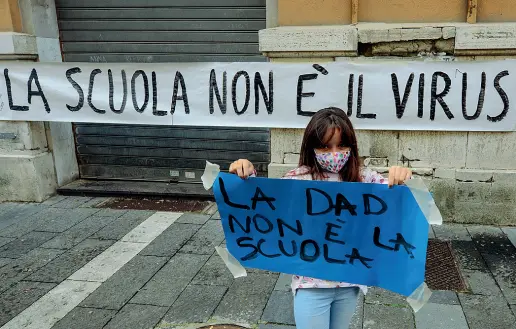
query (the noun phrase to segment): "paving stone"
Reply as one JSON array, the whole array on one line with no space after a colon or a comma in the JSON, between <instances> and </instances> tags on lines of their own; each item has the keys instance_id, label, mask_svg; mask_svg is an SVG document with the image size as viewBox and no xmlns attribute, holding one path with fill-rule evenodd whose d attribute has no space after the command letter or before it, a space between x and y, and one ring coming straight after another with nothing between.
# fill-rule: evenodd
<instances>
[{"instance_id":1,"label":"paving stone","mask_svg":"<svg viewBox=\"0 0 516 329\"><path fill-rule=\"evenodd\" d=\"M40 298L53 288L57 284L33 282L27 282L23 281L18 283L11 288L0 295L0 326L2 326Z\"/></svg>"},{"instance_id":2,"label":"paving stone","mask_svg":"<svg viewBox=\"0 0 516 329\"><path fill-rule=\"evenodd\" d=\"M250 273L255 274L272 275L277 275L275 276L279 277L279 273L265 270L258 269L252 268L247 268L246 270L248 274Z\"/></svg>"},{"instance_id":3,"label":"paving stone","mask_svg":"<svg viewBox=\"0 0 516 329\"><path fill-rule=\"evenodd\" d=\"M469 226L465 226L465 227L468 231L472 237L478 237L484 235L498 235L503 234L503 232L501 228L495 226L487 225L467 225Z\"/></svg>"},{"instance_id":4,"label":"paving stone","mask_svg":"<svg viewBox=\"0 0 516 329\"><path fill-rule=\"evenodd\" d=\"M102 329L115 314L117 312L113 310L105 310L92 308L88 308L76 307L62 319L55 324L51 329L69 329L73 328L88 329Z\"/></svg>"},{"instance_id":5,"label":"paving stone","mask_svg":"<svg viewBox=\"0 0 516 329\"><path fill-rule=\"evenodd\" d=\"M147 218L151 216L155 212L151 211L146 211L136 210L132 211L117 209L104 208L100 208L100 209L96 214L95 212L95 216L102 217L107 217L118 218L125 215L129 218L133 216L137 217L142 216L137 214L139 213L144 214L148 213L149 215Z\"/></svg>"},{"instance_id":6,"label":"paving stone","mask_svg":"<svg viewBox=\"0 0 516 329\"><path fill-rule=\"evenodd\" d=\"M7 258L0 258L0 268L12 262L15 259Z\"/></svg>"},{"instance_id":7,"label":"paving stone","mask_svg":"<svg viewBox=\"0 0 516 329\"><path fill-rule=\"evenodd\" d=\"M495 276L496 280L499 285L502 292L506 300L511 304L516 304L516 273L513 272L513 273L510 278L504 277Z\"/></svg>"},{"instance_id":8,"label":"paving stone","mask_svg":"<svg viewBox=\"0 0 516 329\"><path fill-rule=\"evenodd\" d=\"M206 254L211 255L215 249L215 247L220 245L220 243L225 239L224 234L222 226L220 221L211 220L201 227L201 229L181 248L181 252L199 254Z\"/></svg>"},{"instance_id":9,"label":"paving stone","mask_svg":"<svg viewBox=\"0 0 516 329\"><path fill-rule=\"evenodd\" d=\"M516 253L511 255L502 255L482 254L497 283L500 287L503 294L507 300L511 304L516 304Z\"/></svg>"},{"instance_id":10,"label":"paving stone","mask_svg":"<svg viewBox=\"0 0 516 329\"><path fill-rule=\"evenodd\" d=\"M469 270L464 270L462 273L470 289L473 294L484 295L500 295L501 292L499 287L497 285L495 280L490 272L477 271Z\"/></svg>"},{"instance_id":11,"label":"paving stone","mask_svg":"<svg viewBox=\"0 0 516 329\"><path fill-rule=\"evenodd\" d=\"M209 215L190 213L185 213L176 221L177 223L190 224L204 225L210 219Z\"/></svg>"},{"instance_id":12,"label":"paving stone","mask_svg":"<svg viewBox=\"0 0 516 329\"><path fill-rule=\"evenodd\" d=\"M125 213L121 216L100 230L91 237L94 238L110 240L118 240L122 238L129 232L134 228L151 216L155 212L147 211L143 211L133 210ZM101 215L103 210L95 215Z\"/></svg>"},{"instance_id":13,"label":"paving stone","mask_svg":"<svg viewBox=\"0 0 516 329\"><path fill-rule=\"evenodd\" d=\"M221 218L220 214L217 210L211 217L212 220L220 220Z\"/></svg>"},{"instance_id":14,"label":"paving stone","mask_svg":"<svg viewBox=\"0 0 516 329\"><path fill-rule=\"evenodd\" d=\"M507 228L502 228L502 231L506 234L508 238L515 247L516 245L516 228L511 227L513 228L505 227Z\"/></svg>"},{"instance_id":15,"label":"paving stone","mask_svg":"<svg viewBox=\"0 0 516 329\"><path fill-rule=\"evenodd\" d=\"M164 324L198 323L204 323L208 321L227 290L227 287L217 286L207 286L189 285L182 293L172 306L163 319Z\"/></svg>"},{"instance_id":16,"label":"paving stone","mask_svg":"<svg viewBox=\"0 0 516 329\"><path fill-rule=\"evenodd\" d=\"M429 225L428 235L428 239L432 239L436 238L435 232L434 231L431 225Z\"/></svg>"},{"instance_id":17,"label":"paving stone","mask_svg":"<svg viewBox=\"0 0 516 329\"><path fill-rule=\"evenodd\" d=\"M415 314L416 324L416 329L434 329L438 328L455 329L469 329L465 316L460 305L444 305L428 303Z\"/></svg>"},{"instance_id":18,"label":"paving stone","mask_svg":"<svg viewBox=\"0 0 516 329\"><path fill-rule=\"evenodd\" d=\"M433 225L433 229L435 233L436 238L444 240L454 240L467 241L471 241L471 237L468 231L465 226L461 225L453 224L444 224L440 225Z\"/></svg>"},{"instance_id":19,"label":"paving stone","mask_svg":"<svg viewBox=\"0 0 516 329\"><path fill-rule=\"evenodd\" d=\"M1 247L9 243L14 240L16 239L14 238L10 238L0 237L0 247Z\"/></svg>"},{"instance_id":20,"label":"paving stone","mask_svg":"<svg viewBox=\"0 0 516 329\"><path fill-rule=\"evenodd\" d=\"M512 315L506 300L502 297L498 296L487 296L463 294L459 294L459 298L470 329L512 329L516 328L516 318L513 314Z\"/></svg>"},{"instance_id":21,"label":"paving stone","mask_svg":"<svg viewBox=\"0 0 516 329\"><path fill-rule=\"evenodd\" d=\"M162 307L147 305L126 304L108 324L104 329L146 329L153 328L160 320L167 311L167 307Z\"/></svg>"},{"instance_id":22,"label":"paving stone","mask_svg":"<svg viewBox=\"0 0 516 329\"><path fill-rule=\"evenodd\" d=\"M145 246L145 244L140 243L117 241L110 247L73 274L69 278L70 280L95 282L102 283L106 281L139 253Z\"/></svg>"},{"instance_id":23,"label":"paving stone","mask_svg":"<svg viewBox=\"0 0 516 329\"><path fill-rule=\"evenodd\" d=\"M415 324L414 317L411 309L407 308L390 306L375 304L365 304L364 311L364 316L363 329L415 329Z\"/></svg>"},{"instance_id":24,"label":"paving stone","mask_svg":"<svg viewBox=\"0 0 516 329\"><path fill-rule=\"evenodd\" d=\"M0 217L5 214L13 211L13 209L19 205L19 203L11 202L2 202L4 203L0 203Z\"/></svg>"},{"instance_id":25,"label":"paving stone","mask_svg":"<svg viewBox=\"0 0 516 329\"><path fill-rule=\"evenodd\" d=\"M0 236L12 237L13 231L17 231L14 228L29 226L31 225L26 225L30 220L32 224L32 216L46 209L46 207L41 205L33 204L0 204ZM13 236L17 237L20 235L15 235Z\"/></svg>"},{"instance_id":26,"label":"paving stone","mask_svg":"<svg viewBox=\"0 0 516 329\"><path fill-rule=\"evenodd\" d=\"M164 265L167 259L162 257L144 256L136 256L125 265L105 282L95 291L82 302L79 306L117 310L130 300L132 296L143 287L148 280Z\"/></svg>"},{"instance_id":27,"label":"paving stone","mask_svg":"<svg viewBox=\"0 0 516 329\"><path fill-rule=\"evenodd\" d=\"M357 306L354 314L351 320L350 324L349 329L363 329L364 312L365 302L365 297L361 291L357 302Z\"/></svg>"},{"instance_id":28,"label":"paving stone","mask_svg":"<svg viewBox=\"0 0 516 329\"><path fill-rule=\"evenodd\" d=\"M157 212L143 222L122 238L121 241L126 242L142 243L149 244L154 240L160 235L181 216L181 213L169 212Z\"/></svg>"},{"instance_id":29,"label":"paving stone","mask_svg":"<svg viewBox=\"0 0 516 329\"><path fill-rule=\"evenodd\" d=\"M114 218L108 217L100 217L93 215L74 226L68 230L60 234L42 245L43 248L64 249L69 249L77 245L107 225L114 220Z\"/></svg>"},{"instance_id":30,"label":"paving stone","mask_svg":"<svg viewBox=\"0 0 516 329\"><path fill-rule=\"evenodd\" d=\"M204 255L194 255L178 253L161 269L154 276L129 302L136 304L144 304L170 307L192 279L206 262L209 256Z\"/></svg>"},{"instance_id":31,"label":"paving stone","mask_svg":"<svg viewBox=\"0 0 516 329\"><path fill-rule=\"evenodd\" d=\"M507 237L500 228L489 226L469 226L468 229L477 248L481 254L506 255L508 256L516 254L516 248Z\"/></svg>"},{"instance_id":32,"label":"paving stone","mask_svg":"<svg viewBox=\"0 0 516 329\"><path fill-rule=\"evenodd\" d=\"M56 232L63 232L69 229L78 223L97 212L98 212L98 209L87 208L67 209L62 209L52 208L50 209L59 213L54 216L48 218L46 222L35 230L39 231Z\"/></svg>"},{"instance_id":33,"label":"paving stone","mask_svg":"<svg viewBox=\"0 0 516 329\"><path fill-rule=\"evenodd\" d=\"M260 324L258 328L259 329L296 329L296 327L294 326L283 325L269 324Z\"/></svg>"},{"instance_id":34,"label":"paving stone","mask_svg":"<svg viewBox=\"0 0 516 329\"><path fill-rule=\"evenodd\" d=\"M233 282L235 280L231 273L219 255L215 252L209 259L206 263L200 270L194 278L192 283L198 285L217 285L229 287Z\"/></svg>"},{"instance_id":35,"label":"paving stone","mask_svg":"<svg viewBox=\"0 0 516 329\"><path fill-rule=\"evenodd\" d=\"M290 274L281 273L276 283L274 290L281 291L291 291L292 275Z\"/></svg>"},{"instance_id":36,"label":"paving stone","mask_svg":"<svg viewBox=\"0 0 516 329\"><path fill-rule=\"evenodd\" d=\"M20 203L10 202L3 202L1 203L0 204L0 215L1 215L6 212L10 211Z\"/></svg>"},{"instance_id":37,"label":"paving stone","mask_svg":"<svg viewBox=\"0 0 516 329\"><path fill-rule=\"evenodd\" d=\"M295 322L293 308L293 295L291 292L281 291L273 291L268 301L262 316L262 321L282 324L286 324L295 325Z\"/></svg>"},{"instance_id":38,"label":"paving stone","mask_svg":"<svg viewBox=\"0 0 516 329\"><path fill-rule=\"evenodd\" d=\"M40 246L49 240L53 238L56 234L47 232L31 232L1 247L0 248L0 257L14 258L18 258L32 250Z\"/></svg>"},{"instance_id":39,"label":"paving stone","mask_svg":"<svg viewBox=\"0 0 516 329\"><path fill-rule=\"evenodd\" d=\"M52 207L67 209L74 209L79 207L87 202L91 201L94 198L90 197L86 197L72 196L74 197L69 197L62 200L52 205Z\"/></svg>"},{"instance_id":40,"label":"paving stone","mask_svg":"<svg viewBox=\"0 0 516 329\"><path fill-rule=\"evenodd\" d=\"M111 199L112 198L106 197L93 197L88 201L80 205L81 208L86 207L90 207L94 208Z\"/></svg>"},{"instance_id":41,"label":"paving stone","mask_svg":"<svg viewBox=\"0 0 516 329\"><path fill-rule=\"evenodd\" d=\"M57 195L48 199L41 203L42 205L51 206L52 206L70 197L68 196L61 195Z\"/></svg>"},{"instance_id":42,"label":"paving stone","mask_svg":"<svg viewBox=\"0 0 516 329\"><path fill-rule=\"evenodd\" d=\"M21 221L6 228L0 231L2 236L13 237L20 237L32 231L58 232L59 233L64 231L98 211L97 209L69 209L45 208L31 216L25 221Z\"/></svg>"},{"instance_id":43,"label":"paving stone","mask_svg":"<svg viewBox=\"0 0 516 329\"><path fill-rule=\"evenodd\" d=\"M87 239L80 243L80 244L59 256L25 279L31 281L60 283L101 253L111 246L116 241L110 240Z\"/></svg>"},{"instance_id":44,"label":"paving stone","mask_svg":"<svg viewBox=\"0 0 516 329\"><path fill-rule=\"evenodd\" d=\"M216 309L214 314L214 318L251 323L255 323L259 320L266 305L270 294L273 289L279 274L262 274L248 273L248 277L236 279Z\"/></svg>"},{"instance_id":45,"label":"paving stone","mask_svg":"<svg viewBox=\"0 0 516 329\"><path fill-rule=\"evenodd\" d=\"M207 206L202 210L202 213L206 215L213 216L217 211L218 210L216 202L210 201L209 201Z\"/></svg>"},{"instance_id":46,"label":"paving stone","mask_svg":"<svg viewBox=\"0 0 516 329\"><path fill-rule=\"evenodd\" d=\"M458 297L456 292L452 291L433 291L431 296L428 302L431 303L437 304L454 305L460 305Z\"/></svg>"},{"instance_id":47,"label":"paving stone","mask_svg":"<svg viewBox=\"0 0 516 329\"><path fill-rule=\"evenodd\" d=\"M140 254L142 255L165 256L171 257L180 250L183 245L198 231L201 226L192 224L182 224L174 223L168 227L165 231L146 247Z\"/></svg>"},{"instance_id":48,"label":"paving stone","mask_svg":"<svg viewBox=\"0 0 516 329\"><path fill-rule=\"evenodd\" d=\"M13 261L0 269L0 293L4 291L10 287L36 271L51 261L65 251L63 250L38 248Z\"/></svg>"},{"instance_id":49,"label":"paving stone","mask_svg":"<svg viewBox=\"0 0 516 329\"><path fill-rule=\"evenodd\" d=\"M371 287L373 288L369 288L365 298L365 303L376 304L393 305L397 307L409 307L405 297L401 295L391 292L387 290L375 287Z\"/></svg>"},{"instance_id":50,"label":"paving stone","mask_svg":"<svg viewBox=\"0 0 516 329\"><path fill-rule=\"evenodd\" d=\"M458 261L461 269L478 270L488 271L487 266L480 252L476 248L476 244L472 241L451 241L453 253Z\"/></svg>"},{"instance_id":51,"label":"paving stone","mask_svg":"<svg viewBox=\"0 0 516 329\"><path fill-rule=\"evenodd\" d=\"M29 329L40 329L51 328L60 319L64 317L76 307L79 303L101 285L97 282L91 282L66 280L60 284L46 294L9 322L3 329L18 329L22 328Z\"/></svg>"}]
</instances>

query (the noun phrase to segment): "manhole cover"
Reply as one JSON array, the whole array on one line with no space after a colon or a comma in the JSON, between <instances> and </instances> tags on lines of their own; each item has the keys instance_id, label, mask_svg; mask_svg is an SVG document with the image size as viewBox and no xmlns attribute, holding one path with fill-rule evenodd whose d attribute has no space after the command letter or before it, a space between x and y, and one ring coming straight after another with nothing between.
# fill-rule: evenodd
<instances>
[{"instance_id":1,"label":"manhole cover","mask_svg":"<svg viewBox=\"0 0 516 329\"><path fill-rule=\"evenodd\" d=\"M233 325L211 325L209 326L205 326L197 329L247 329L247 328L239 326Z\"/></svg>"},{"instance_id":2,"label":"manhole cover","mask_svg":"<svg viewBox=\"0 0 516 329\"><path fill-rule=\"evenodd\" d=\"M450 242L430 239L428 243L426 269L426 283L431 290L465 291L467 288L461 274L453 255Z\"/></svg>"},{"instance_id":3,"label":"manhole cover","mask_svg":"<svg viewBox=\"0 0 516 329\"><path fill-rule=\"evenodd\" d=\"M127 210L146 210L161 211L184 212L200 212L210 205L209 201L194 200L190 199L166 198L125 198L121 199L116 199L106 202L101 205L102 208L120 209Z\"/></svg>"}]
</instances>

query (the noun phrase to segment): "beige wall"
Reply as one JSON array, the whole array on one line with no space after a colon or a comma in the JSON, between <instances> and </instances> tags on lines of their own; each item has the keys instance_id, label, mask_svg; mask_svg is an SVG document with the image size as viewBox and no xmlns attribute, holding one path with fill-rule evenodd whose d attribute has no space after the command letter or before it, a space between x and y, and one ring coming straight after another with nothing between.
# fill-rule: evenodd
<instances>
[{"instance_id":1,"label":"beige wall","mask_svg":"<svg viewBox=\"0 0 516 329\"><path fill-rule=\"evenodd\" d=\"M22 32L22 22L20 12L18 5L18 0L0 0L0 32Z\"/></svg>"},{"instance_id":2,"label":"beige wall","mask_svg":"<svg viewBox=\"0 0 516 329\"><path fill-rule=\"evenodd\" d=\"M478 5L477 22L512 22L516 21L516 0L478 0Z\"/></svg>"},{"instance_id":3,"label":"beige wall","mask_svg":"<svg viewBox=\"0 0 516 329\"><path fill-rule=\"evenodd\" d=\"M462 22L466 20L467 0L359 0L359 9L358 22L388 22L392 23L399 22Z\"/></svg>"},{"instance_id":4,"label":"beige wall","mask_svg":"<svg viewBox=\"0 0 516 329\"><path fill-rule=\"evenodd\" d=\"M398 23L408 22L412 23L449 22L466 22L468 0L358 0L358 22L375 22ZM351 0L278 0L278 26L302 26L351 24ZM516 21L516 0L478 0L477 17L477 22L507 22Z\"/></svg>"},{"instance_id":5,"label":"beige wall","mask_svg":"<svg viewBox=\"0 0 516 329\"><path fill-rule=\"evenodd\" d=\"M278 0L278 26L296 26L319 25L326 25L347 24L351 24L351 0Z\"/></svg>"}]
</instances>

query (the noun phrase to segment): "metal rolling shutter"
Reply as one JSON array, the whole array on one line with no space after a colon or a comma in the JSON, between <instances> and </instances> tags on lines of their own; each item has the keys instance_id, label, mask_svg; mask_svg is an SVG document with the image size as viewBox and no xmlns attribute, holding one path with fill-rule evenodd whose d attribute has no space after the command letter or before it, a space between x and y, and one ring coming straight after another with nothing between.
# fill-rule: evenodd
<instances>
[{"instance_id":1,"label":"metal rolling shutter","mask_svg":"<svg viewBox=\"0 0 516 329\"><path fill-rule=\"evenodd\" d=\"M265 28L265 0L56 0L63 57L64 62L135 62L266 61L258 49L258 30ZM163 181L175 180L179 172L179 181L198 180L207 160L221 164L224 169L236 158L246 157L255 163L259 171L265 172L270 159L270 135L268 129L217 128L197 127L88 124L75 124L76 144L81 178Z\"/></svg>"}]
</instances>

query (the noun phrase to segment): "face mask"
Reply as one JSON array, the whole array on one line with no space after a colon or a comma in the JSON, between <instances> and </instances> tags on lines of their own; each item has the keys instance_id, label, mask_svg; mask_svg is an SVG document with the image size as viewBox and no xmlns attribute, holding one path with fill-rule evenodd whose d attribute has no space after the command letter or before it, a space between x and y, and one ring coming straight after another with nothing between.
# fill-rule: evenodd
<instances>
[{"instance_id":1,"label":"face mask","mask_svg":"<svg viewBox=\"0 0 516 329\"><path fill-rule=\"evenodd\" d=\"M316 153L316 159L323 169L333 173L339 173L345 165L350 157L350 151L346 151L344 152L334 152L320 153Z\"/></svg>"}]
</instances>

